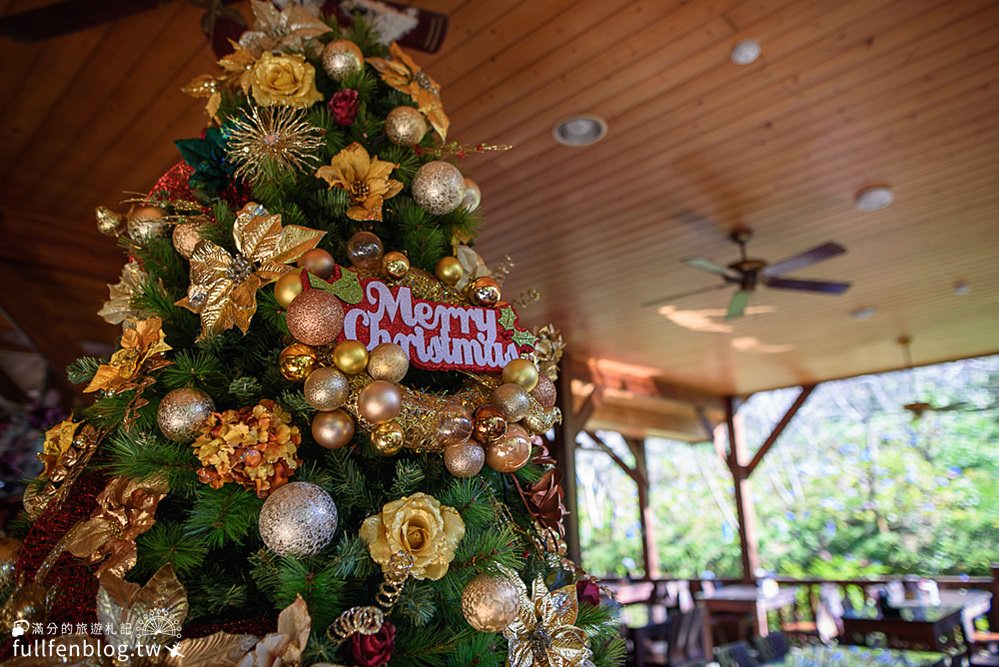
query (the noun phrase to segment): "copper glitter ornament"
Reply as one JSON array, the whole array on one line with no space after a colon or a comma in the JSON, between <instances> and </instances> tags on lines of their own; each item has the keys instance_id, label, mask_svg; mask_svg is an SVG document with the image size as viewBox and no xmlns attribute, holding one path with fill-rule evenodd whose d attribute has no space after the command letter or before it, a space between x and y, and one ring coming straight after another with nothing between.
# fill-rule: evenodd
<instances>
[{"instance_id":1,"label":"copper glitter ornament","mask_svg":"<svg viewBox=\"0 0 999 667\"><path fill-rule=\"evenodd\" d=\"M487 444L495 440L505 434L507 429L507 422L505 417L500 409L491 405L484 405L475 410L473 424L473 437L479 442L483 444Z\"/></svg>"},{"instance_id":2,"label":"copper glitter ornament","mask_svg":"<svg viewBox=\"0 0 999 667\"><path fill-rule=\"evenodd\" d=\"M526 390L518 384L506 383L498 386L491 394L490 401L504 413L508 422L518 422L526 416L530 408L530 398Z\"/></svg>"},{"instance_id":3,"label":"copper glitter ornament","mask_svg":"<svg viewBox=\"0 0 999 667\"><path fill-rule=\"evenodd\" d=\"M301 276L299 272L295 271L286 274L279 278L275 283L274 290L275 298L281 307L286 309L297 296L303 292L304 288L302 284Z\"/></svg>"},{"instance_id":4,"label":"copper glitter ornament","mask_svg":"<svg viewBox=\"0 0 999 667\"><path fill-rule=\"evenodd\" d=\"M207 393L194 388L183 388L171 391L162 398L157 409L157 423L163 435L172 441L187 444L194 441L208 421L215 408L214 402Z\"/></svg>"},{"instance_id":5,"label":"copper glitter ornament","mask_svg":"<svg viewBox=\"0 0 999 667\"><path fill-rule=\"evenodd\" d=\"M557 395L557 390L553 381L544 374L540 374L537 384L530 393L533 398L545 408L551 408L555 406Z\"/></svg>"},{"instance_id":6,"label":"copper glitter ornament","mask_svg":"<svg viewBox=\"0 0 999 667\"><path fill-rule=\"evenodd\" d=\"M477 183L471 179L466 177L464 180L465 189L461 205L470 212L475 211L479 206L481 202L481 191Z\"/></svg>"},{"instance_id":7,"label":"copper glitter ornament","mask_svg":"<svg viewBox=\"0 0 999 667\"><path fill-rule=\"evenodd\" d=\"M352 265L359 268L374 268L380 264L383 254L383 245L378 236L368 231L362 231L356 233L349 238L347 244L347 252L348 258Z\"/></svg>"},{"instance_id":8,"label":"copper glitter ornament","mask_svg":"<svg viewBox=\"0 0 999 667\"><path fill-rule=\"evenodd\" d=\"M487 574L480 574L467 583L462 593L461 607L464 617L473 628L481 632L490 633L500 632L508 626L517 618L520 605L518 589L507 577Z\"/></svg>"},{"instance_id":9,"label":"copper glitter ornament","mask_svg":"<svg viewBox=\"0 0 999 667\"><path fill-rule=\"evenodd\" d=\"M283 377L292 382L303 382L311 374L317 363L317 352L313 347L299 343L295 343L284 348L279 355L279 369Z\"/></svg>"},{"instance_id":10,"label":"copper glitter ornament","mask_svg":"<svg viewBox=\"0 0 999 667\"><path fill-rule=\"evenodd\" d=\"M395 384L381 380L376 380L365 387L360 393L357 403L357 408L359 415L369 422L376 424L382 424L396 418L401 410L402 401L399 389Z\"/></svg>"},{"instance_id":11,"label":"copper glitter ornament","mask_svg":"<svg viewBox=\"0 0 999 667\"><path fill-rule=\"evenodd\" d=\"M262 506L258 521L259 531L264 544L277 555L307 556L318 553L331 542L338 523L337 507L329 494L319 486L306 482L290 482L272 492Z\"/></svg>"},{"instance_id":12,"label":"copper glitter ornament","mask_svg":"<svg viewBox=\"0 0 999 667\"><path fill-rule=\"evenodd\" d=\"M427 133L429 126L421 113L415 108L408 106L400 106L390 111L386 118L385 125L385 133L389 140L394 144L402 146L412 146L419 143Z\"/></svg>"},{"instance_id":13,"label":"copper glitter ornament","mask_svg":"<svg viewBox=\"0 0 999 667\"><path fill-rule=\"evenodd\" d=\"M187 259L190 259L198 242L201 241L200 229L204 227L204 223L195 223L189 222L179 224L174 227L172 234L172 243L177 252Z\"/></svg>"},{"instance_id":14,"label":"copper glitter ornament","mask_svg":"<svg viewBox=\"0 0 999 667\"><path fill-rule=\"evenodd\" d=\"M337 344L333 350L332 355L333 363L339 370L348 375L355 375L364 371L367 365L369 358L369 354L365 346L358 341L348 340Z\"/></svg>"},{"instance_id":15,"label":"copper glitter ornament","mask_svg":"<svg viewBox=\"0 0 999 667\"><path fill-rule=\"evenodd\" d=\"M453 211L461 204L465 193L464 178L458 168L448 162L440 161L432 161L421 166L417 171L411 183L412 196L418 205L428 212L435 215L444 215Z\"/></svg>"},{"instance_id":16,"label":"copper glitter ornament","mask_svg":"<svg viewBox=\"0 0 999 667\"><path fill-rule=\"evenodd\" d=\"M311 428L312 435L316 442L321 446L328 449L338 449L349 443L355 433L355 424L350 415L343 410L339 409L329 412L319 412L313 418Z\"/></svg>"},{"instance_id":17,"label":"copper glitter ornament","mask_svg":"<svg viewBox=\"0 0 999 667\"><path fill-rule=\"evenodd\" d=\"M502 374L503 383L513 383L519 385L529 392L533 390L537 385L539 381L539 372L536 365L528 359L513 359L504 368Z\"/></svg>"},{"instance_id":18,"label":"copper glitter ornament","mask_svg":"<svg viewBox=\"0 0 999 667\"><path fill-rule=\"evenodd\" d=\"M464 270L460 262L456 257L449 256L443 258L438 261L435 267L435 273L438 279L447 285L452 286L456 285L462 278L464 274Z\"/></svg>"},{"instance_id":19,"label":"copper glitter ornament","mask_svg":"<svg viewBox=\"0 0 999 667\"><path fill-rule=\"evenodd\" d=\"M287 310L286 320L289 331L295 339L308 345L319 346L331 343L340 333L343 325L344 311L339 299L331 293L318 289L310 289L303 292L292 301Z\"/></svg>"},{"instance_id":20,"label":"copper glitter ornament","mask_svg":"<svg viewBox=\"0 0 999 667\"><path fill-rule=\"evenodd\" d=\"M465 442L445 448L443 456L446 468L455 477L465 478L477 475L482 469L485 463L485 451L482 446L474 442Z\"/></svg>"},{"instance_id":21,"label":"copper glitter ornament","mask_svg":"<svg viewBox=\"0 0 999 667\"><path fill-rule=\"evenodd\" d=\"M394 343L382 343L369 352L369 357L367 367L368 374L375 380L383 380L394 383L400 382L409 370L409 359L402 347Z\"/></svg>"},{"instance_id":22,"label":"copper glitter ornament","mask_svg":"<svg viewBox=\"0 0 999 667\"><path fill-rule=\"evenodd\" d=\"M348 399L350 390L349 383L345 375L335 368L317 368L307 378L303 388L305 399L311 406L321 411L331 411L340 408Z\"/></svg>"},{"instance_id":23,"label":"copper glitter ornament","mask_svg":"<svg viewBox=\"0 0 999 667\"><path fill-rule=\"evenodd\" d=\"M382 261L382 269L388 276L394 279L399 279L405 276L409 272L410 266L410 262L406 255L397 251L390 251L383 256Z\"/></svg>"},{"instance_id":24,"label":"copper glitter ornament","mask_svg":"<svg viewBox=\"0 0 999 667\"><path fill-rule=\"evenodd\" d=\"M461 405L453 404L441 410L438 417L436 438L439 443L446 447L466 443L472 435L473 429L473 421L470 412Z\"/></svg>"},{"instance_id":25,"label":"copper glitter ornament","mask_svg":"<svg viewBox=\"0 0 999 667\"><path fill-rule=\"evenodd\" d=\"M373 446L378 453L383 456L392 456L398 453L403 447L405 440L405 433L402 427L396 421L391 421L378 425L372 432L370 437Z\"/></svg>"},{"instance_id":26,"label":"copper glitter ornament","mask_svg":"<svg viewBox=\"0 0 999 667\"><path fill-rule=\"evenodd\" d=\"M333 275L335 268L335 263L334 259L330 253L316 247L305 252L298 260L297 266L305 269L309 272L325 280L329 279Z\"/></svg>"},{"instance_id":27,"label":"copper glitter ornament","mask_svg":"<svg viewBox=\"0 0 999 667\"><path fill-rule=\"evenodd\" d=\"M510 473L517 471L527 463L531 454L531 442L523 432L511 431L490 443L486 448L486 462L489 467L499 472Z\"/></svg>"},{"instance_id":28,"label":"copper glitter ornament","mask_svg":"<svg viewBox=\"0 0 999 667\"><path fill-rule=\"evenodd\" d=\"M321 63L324 71L334 80L341 82L349 76L361 71L364 65L364 58L361 49L355 44L348 40L335 40L324 47L321 57Z\"/></svg>"},{"instance_id":29,"label":"copper glitter ornament","mask_svg":"<svg viewBox=\"0 0 999 667\"><path fill-rule=\"evenodd\" d=\"M481 277L476 279L469 284L469 298L477 305L485 307L491 307L495 306L500 302L501 296L501 289L498 282L494 279L490 277Z\"/></svg>"}]
</instances>

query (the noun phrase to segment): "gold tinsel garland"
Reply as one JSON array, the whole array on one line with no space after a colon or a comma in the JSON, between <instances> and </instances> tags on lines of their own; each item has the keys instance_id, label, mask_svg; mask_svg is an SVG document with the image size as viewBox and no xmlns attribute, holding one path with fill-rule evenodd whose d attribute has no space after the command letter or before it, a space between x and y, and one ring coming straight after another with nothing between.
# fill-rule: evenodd
<instances>
[{"instance_id":1,"label":"gold tinsel garland","mask_svg":"<svg viewBox=\"0 0 999 667\"><path fill-rule=\"evenodd\" d=\"M414 561L412 556L403 552L395 553L383 570L383 580L375 597L376 605L359 606L350 608L343 612L326 630L326 637L338 645L354 634L373 635L381 630L386 615L390 613L399 597L413 567Z\"/></svg>"}]
</instances>

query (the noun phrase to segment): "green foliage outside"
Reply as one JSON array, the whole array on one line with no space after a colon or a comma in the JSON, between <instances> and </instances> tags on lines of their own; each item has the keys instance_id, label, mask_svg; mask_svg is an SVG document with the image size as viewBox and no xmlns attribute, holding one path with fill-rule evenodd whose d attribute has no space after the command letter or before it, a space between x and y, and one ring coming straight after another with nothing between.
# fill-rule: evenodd
<instances>
[{"instance_id":1,"label":"green foliage outside","mask_svg":"<svg viewBox=\"0 0 999 667\"><path fill-rule=\"evenodd\" d=\"M999 374L999 357L990 357L823 384L819 386L753 475L762 566L781 575L846 578L880 574L987 574L991 562L999 561ZM710 443L692 444L650 439L648 453L652 481L651 502L656 514L655 539L664 575L693 578L709 571L718 577L740 576L739 543L731 478ZM643 572L636 494L633 482L603 453L582 451L577 454L580 482L580 516L584 566L593 572L620 575ZM741 409L751 450L760 444L797 394L794 388L755 395ZM901 406L918 400L959 409L927 413L917 420ZM610 434L609 443L626 460L632 460L627 448Z\"/></svg>"}]
</instances>

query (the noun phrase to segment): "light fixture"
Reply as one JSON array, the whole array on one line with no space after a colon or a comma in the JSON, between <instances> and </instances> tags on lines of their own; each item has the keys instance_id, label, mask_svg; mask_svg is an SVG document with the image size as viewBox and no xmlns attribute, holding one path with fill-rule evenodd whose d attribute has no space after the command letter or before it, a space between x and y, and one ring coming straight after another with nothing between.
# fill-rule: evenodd
<instances>
[{"instance_id":1,"label":"light fixture","mask_svg":"<svg viewBox=\"0 0 999 667\"><path fill-rule=\"evenodd\" d=\"M609 129L605 120L595 115L576 115L563 119L555 124L552 131L554 138L558 143L568 146L583 146L595 143L603 138Z\"/></svg>"},{"instance_id":2,"label":"light fixture","mask_svg":"<svg viewBox=\"0 0 999 667\"><path fill-rule=\"evenodd\" d=\"M892 204L894 200L894 196L892 190L886 186L875 186L862 189L856 196L856 208L861 211L876 211L886 208Z\"/></svg>"},{"instance_id":3,"label":"light fixture","mask_svg":"<svg viewBox=\"0 0 999 667\"><path fill-rule=\"evenodd\" d=\"M954 293L958 295L964 295L970 292L970 284L964 280L956 282L953 288Z\"/></svg>"},{"instance_id":4,"label":"light fixture","mask_svg":"<svg viewBox=\"0 0 999 667\"><path fill-rule=\"evenodd\" d=\"M875 308L871 307L863 307L850 312L849 315L852 319L859 320L866 320L873 316L877 312Z\"/></svg>"},{"instance_id":5,"label":"light fixture","mask_svg":"<svg viewBox=\"0 0 999 667\"><path fill-rule=\"evenodd\" d=\"M733 49L730 56L733 63L740 65L747 65L756 61L761 53L761 49L760 45L756 40L750 39L746 39L737 43Z\"/></svg>"}]
</instances>

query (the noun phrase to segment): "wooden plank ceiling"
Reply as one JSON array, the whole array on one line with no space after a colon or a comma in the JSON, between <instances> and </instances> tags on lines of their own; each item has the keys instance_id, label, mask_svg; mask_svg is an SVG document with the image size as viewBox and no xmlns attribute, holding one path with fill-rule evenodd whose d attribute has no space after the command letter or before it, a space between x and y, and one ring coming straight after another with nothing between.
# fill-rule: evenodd
<instances>
[{"instance_id":1,"label":"wooden plank ceiling","mask_svg":"<svg viewBox=\"0 0 999 667\"><path fill-rule=\"evenodd\" d=\"M999 39L999 4L991 0L731 0L688 2L657 0L422 0L416 4L449 14L452 28L440 54L415 56L441 83L455 139L513 143L513 152L465 158L461 168L481 184L487 224L479 245L487 261L511 255L517 265L506 286L507 297L537 287L545 298L524 313L531 322L558 322L575 356L651 369L666 380L717 394L733 394L901 367L904 359L894 339L910 333L916 364L999 352ZM116 332L94 315L122 264L112 242L95 232L92 207L120 201L122 190L144 190L178 157L171 140L196 135L202 124L201 104L180 94L181 84L212 67L212 55L198 29L199 10L179 2L120 22L31 46L0 40L0 199L3 235L0 303L42 349L59 365L80 353L81 341L109 342ZM696 255L727 263L737 258L726 234L740 224L756 230L749 253L773 261L831 239L848 247L848 254L795 275L853 281L845 297L759 291L751 303L761 311L726 325L720 318L728 290L677 300L669 318L639 302L712 284L713 277L682 265L679 258ZM568 114L598 113L611 127L604 141L584 149L559 146L551 137L552 124ZM897 197L892 208L870 214L854 210L854 194L869 184L889 184ZM759 40L764 55L748 67L731 64L728 53L744 37ZM12 0L0 3L3 14L44 3ZM691 330L690 318L723 326L723 331ZM847 314L865 306L878 311L861 322ZM952 291L958 280L971 285L965 296Z\"/></svg>"}]
</instances>

